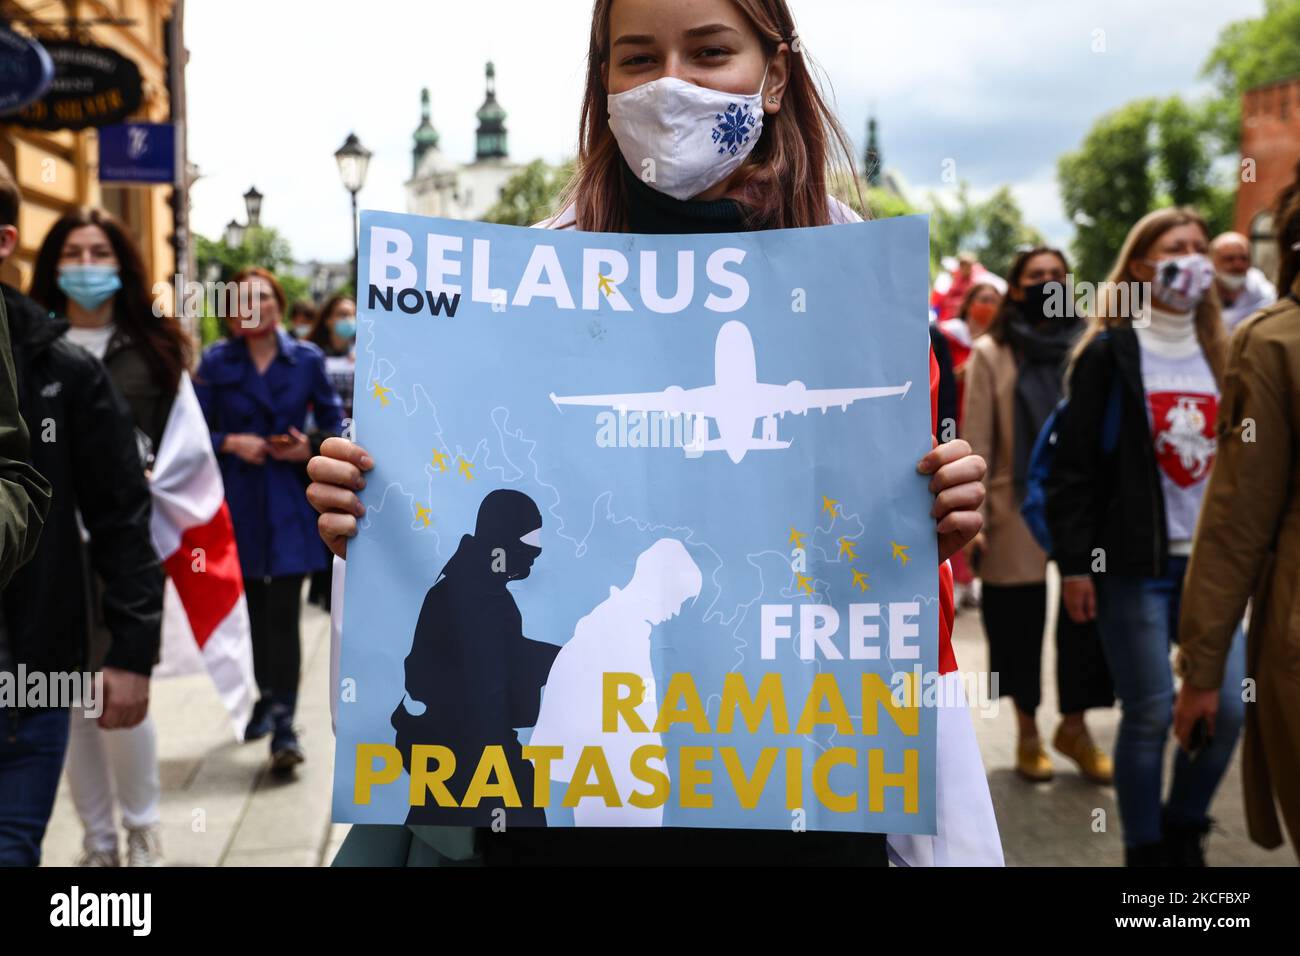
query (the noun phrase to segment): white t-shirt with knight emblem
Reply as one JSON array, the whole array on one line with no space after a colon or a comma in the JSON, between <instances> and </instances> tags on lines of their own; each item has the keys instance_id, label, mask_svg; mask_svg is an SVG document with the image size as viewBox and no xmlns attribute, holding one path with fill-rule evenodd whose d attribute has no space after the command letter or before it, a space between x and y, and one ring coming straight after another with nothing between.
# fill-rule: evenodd
<instances>
[{"instance_id":1,"label":"white t-shirt with knight emblem","mask_svg":"<svg viewBox=\"0 0 1300 956\"><path fill-rule=\"evenodd\" d=\"M1215 427L1219 394L1213 374L1196 337L1190 316L1176 316L1153 310L1151 326L1136 328L1140 344L1142 376L1153 446L1164 498L1170 554L1189 555L1203 495L1216 453Z\"/></svg>"}]
</instances>

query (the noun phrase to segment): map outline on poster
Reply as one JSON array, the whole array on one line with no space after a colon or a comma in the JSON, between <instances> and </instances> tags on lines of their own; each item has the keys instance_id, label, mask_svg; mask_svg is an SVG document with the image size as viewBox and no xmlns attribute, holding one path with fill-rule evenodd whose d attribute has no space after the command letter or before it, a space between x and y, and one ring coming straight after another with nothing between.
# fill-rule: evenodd
<instances>
[{"instance_id":1,"label":"map outline on poster","mask_svg":"<svg viewBox=\"0 0 1300 956\"><path fill-rule=\"evenodd\" d=\"M930 447L927 218L730 235L638 236L538 230L365 211L361 219L354 432L376 461L361 497L368 510L349 549L340 669L334 819L349 822L498 826L678 826L934 833L935 715L920 693L938 667L938 572L930 493L914 464Z\"/></svg>"}]
</instances>

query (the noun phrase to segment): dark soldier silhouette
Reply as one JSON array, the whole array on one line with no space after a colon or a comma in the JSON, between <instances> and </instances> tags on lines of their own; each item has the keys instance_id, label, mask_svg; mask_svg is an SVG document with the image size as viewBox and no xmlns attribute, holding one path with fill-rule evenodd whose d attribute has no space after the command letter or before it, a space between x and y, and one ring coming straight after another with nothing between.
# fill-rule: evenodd
<instances>
[{"instance_id":1,"label":"dark soldier silhouette","mask_svg":"<svg viewBox=\"0 0 1300 956\"><path fill-rule=\"evenodd\" d=\"M523 807L505 809L507 826L545 826L545 810L533 807L534 765L523 757L515 728L532 727L537 719L542 688L560 647L524 637L521 615L506 582L526 578L542 549L537 545L542 519L534 500L519 491L500 489L490 492L480 504L474 534L465 536L424 599L405 667L407 693L392 715L397 744L409 773L412 744L442 745L451 749L456 758L455 771L447 781L448 791L460 803L486 746L502 746ZM410 807L407 824L490 825L494 809L505 807L501 798L483 799L476 810L439 808L430 794L424 807Z\"/></svg>"}]
</instances>

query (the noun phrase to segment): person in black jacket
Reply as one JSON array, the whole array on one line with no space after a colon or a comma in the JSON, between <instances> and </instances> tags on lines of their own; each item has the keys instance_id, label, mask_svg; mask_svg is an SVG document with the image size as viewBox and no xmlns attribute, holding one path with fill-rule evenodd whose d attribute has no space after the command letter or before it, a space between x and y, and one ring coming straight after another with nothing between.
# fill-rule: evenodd
<instances>
[{"instance_id":1,"label":"person in black jacket","mask_svg":"<svg viewBox=\"0 0 1300 956\"><path fill-rule=\"evenodd\" d=\"M111 728L136 726L147 714L150 675L159 650L164 577L149 536L150 501L130 413L99 360L63 339L68 323L47 317L37 305L10 287L0 284L9 318L22 414L32 438L32 464L51 482L53 498L39 546L31 561L16 572L0 597L13 664L49 675L82 671L87 666L89 614L78 513L88 533L90 562L103 581L102 611L112 638L103 666L101 727ZM68 703L53 701L63 705L0 710L10 747L0 750L0 864L35 866L39 861L40 845L54 800L69 732ZM11 742L26 742L19 753Z\"/></svg>"},{"instance_id":2,"label":"person in black jacket","mask_svg":"<svg viewBox=\"0 0 1300 956\"><path fill-rule=\"evenodd\" d=\"M1205 223L1192 209L1169 208L1150 213L1133 227L1098 298L1096 314L1075 352L1068 380L1069 395L1046 488L1046 510L1067 613L1076 623L1095 619L1123 713L1115 753L1115 779L1128 865L1204 865L1203 843L1210 826L1207 810L1232 756L1244 715L1240 681L1244 673L1244 646L1239 628L1229 660L1214 734L1193 755L1179 751L1167 799L1163 799L1162 772L1174 710L1170 644L1176 640L1183 581L1201 500L1215 456L1214 425L1225 360L1224 332L1215 293ZM1119 422L1112 447L1102 445L1108 421Z\"/></svg>"},{"instance_id":3,"label":"person in black jacket","mask_svg":"<svg viewBox=\"0 0 1300 956\"><path fill-rule=\"evenodd\" d=\"M6 310L0 297L0 523L0 589L4 588L12 574L34 554L49 504L50 490L48 483L29 465L30 437L18 409L17 389ZM4 163L0 161L0 263L18 246L16 224L20 193ZM8 669L8 655L3 620L0 618L0 673Z\"/></svg>"},{"instance_id":4,"label":"person in black jacket","mask_svg":"<svg viewBox=\"0 0 1300 956\"><path fill-rule=\"evenodd\" d=\"M142 471L150 472L163 443L163 434L189 361L189 344L178 322L155 307L139 247L122 221L102 209L83 208L66 211L46 234L36 257L29 290L31 298L44 309L70 323L64 337L101 360L132 415ZM89 714L73 717L66 759L68 787L85 830L81 866L119 866L119 832L115 819L119 814L126 838L128 866L160 866L161 792L156 729L150 715L134 727L106 730ZM98 670L113 638L104 622L98 598L103 583L96 578L92 586L92 622L88 670Z\"/></svg>"}]
</instances>

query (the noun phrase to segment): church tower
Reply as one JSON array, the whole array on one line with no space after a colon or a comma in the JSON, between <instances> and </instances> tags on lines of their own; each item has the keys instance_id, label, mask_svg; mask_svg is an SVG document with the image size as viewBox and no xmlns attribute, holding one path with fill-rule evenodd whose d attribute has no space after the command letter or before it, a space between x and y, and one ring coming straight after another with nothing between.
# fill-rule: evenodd
<instances>
[{"instance_id":1,"label":"church tower","mask_svg":"<svg viewBox=\"0 0 1300 956\"><path fill-rule=\"evenodd\" d=\"M426 87L421 90L421 121L413 135L412 164L412 176L418 174L420 162L424 155L431 150L436 150L439 142L439 135L431 123L430 114L430 90Z\"/></svg>"},{"instance_id":2,"label":"church tower","mask_svg":"<svg viewBox=\"0 0 1300 956\"><path fill-rule=\"evenodd\" d=\"M495 68L492 60L486 63L486 97L476 115L479 122L476 137L476 162L492 159L505 159L508 153L507 146L507 133L505 125L506 113L496 100L495 89Z\"/></svg>"},{"instance_id":3,"label":"church tower","mask_svg":"<svg viewBox=\"0 0 1300 956\"><path fill-rule=\"evenodd\" d=\"M864 155L864 173L870 187L880 187L882 180L882 161L877 139L877 123L875 117L871 116L868 120L868 132L867 143Z\"/></svg>"}]
</instances>

